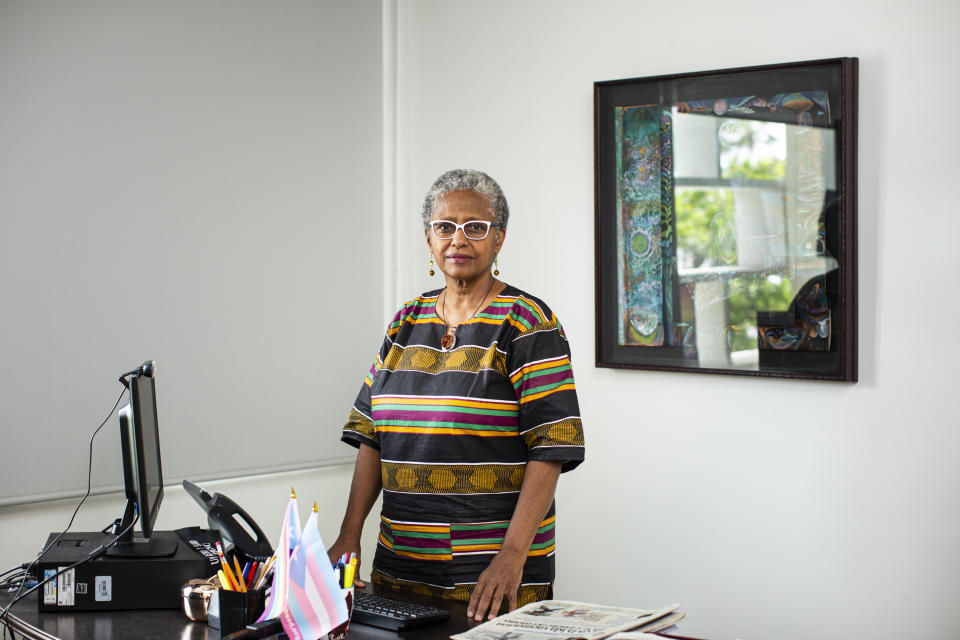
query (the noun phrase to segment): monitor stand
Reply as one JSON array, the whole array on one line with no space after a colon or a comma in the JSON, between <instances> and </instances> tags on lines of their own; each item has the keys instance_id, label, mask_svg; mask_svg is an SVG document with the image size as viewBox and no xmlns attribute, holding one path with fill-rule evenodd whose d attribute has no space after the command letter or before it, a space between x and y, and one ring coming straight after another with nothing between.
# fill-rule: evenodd
<instances>
[{"instance_id":1,"label":"monitor stand","mask_svg":"<svg viewBox=\"0 0 960 640\"><path fill-rule=\"evenodd\" d=\"M114 523L113 534L123 533L115 544L108 549L106 553L107 557L128 558L156 558L173 556L176 552L180 539L174 531L158 531L147 529L150 533L150 537L136 537L133 532L133 527L136 521L137 506L134 500L128 498L122 517Z\"/></svg>"},{"instance_id":2,"label":"monitor stand","mask_svg":"<svg viewBox=\"0 0 960 640\"><path fill-rule=\"evenodd\" d=\"M154 531L150 539L134 538L129 541L120 541L106 551L106 555L110 557L125 558L149 558L170 557L176 553L179 542L179 536L173 531Z\"/></svg>"}]
</instances>

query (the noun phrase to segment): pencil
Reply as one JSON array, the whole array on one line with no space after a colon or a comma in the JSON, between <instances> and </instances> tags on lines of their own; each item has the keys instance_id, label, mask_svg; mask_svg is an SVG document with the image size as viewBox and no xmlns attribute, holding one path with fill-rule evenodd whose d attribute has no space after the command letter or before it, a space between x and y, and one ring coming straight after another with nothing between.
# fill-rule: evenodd
<instances>
[{"instance_id":1,"label":"pencil","mask_svg":"<svg viewBox=\"0 0 960 640\"><path fill-rule=\"evenodd\" d=\"M240 591L239 590L238 584L232 573L229 563L224 556L221 545L217 541L216 547L221 565L224 573L227 579L230 590Z\"/></svg>"},{"instance_id":2,"label":"pencil","mask_svg":"<svg viewBox=\"0 0 960 640\"><path fill-rule=\"evenodd\" d=\"M221 588L228 590L232 590L230 584L225 575L222 569L218 569L218 577L220 584Z\"/></svg>"},{"instance_id":3,"label":"pencil","mask_svg":"<svg viewBox=\"0 0 960 640\"><path fill-rule=\"evenodd\" d=\"M242 571L238 559L236 555L234 555L233 559L235 570L236 568L237 583L239 587L239 591L246 592L247 590L244 580L242 576Z\"/></svg>"}]
</instances>

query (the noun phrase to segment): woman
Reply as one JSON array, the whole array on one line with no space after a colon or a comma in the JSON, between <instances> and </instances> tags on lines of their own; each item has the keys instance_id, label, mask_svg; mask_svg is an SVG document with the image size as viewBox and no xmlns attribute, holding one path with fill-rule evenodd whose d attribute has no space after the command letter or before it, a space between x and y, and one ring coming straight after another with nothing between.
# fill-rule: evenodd
<instances>
[{"instance_id":1,"label":"woman","mask_svg":"<svg viewBox=\"0 0 960 640\"><path fill-rule=\"evenodd\" d=\"M559 474L577 466L584 459L583 438L566 337L555 316L542 301L496 279L496 259L506 237L508 206L499 185L483 172L456 169L439 177L426 196L422 213L431 271L436 263L447 285L405 304L396 315L342 432L342 440L359 448L347 509L339 537L329 550L332 561L346 552L360 552L361 526L382 488L381 528L372 574L373 583L468 601L467 615L479 620L533 601L551 597L554 574L554 493Z\"/></svg>"}]
</instances>

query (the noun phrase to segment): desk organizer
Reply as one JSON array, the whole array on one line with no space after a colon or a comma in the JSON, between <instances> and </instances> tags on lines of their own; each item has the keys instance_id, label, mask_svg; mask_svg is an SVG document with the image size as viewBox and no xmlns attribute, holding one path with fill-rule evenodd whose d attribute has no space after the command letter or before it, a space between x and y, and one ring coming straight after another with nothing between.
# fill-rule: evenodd
<instances>
[{"instance_id":1,"label":"desk organizer","mask_svg":"<svg viewBox=\"0 0 960 640\"><path fill-rule=\"evenodd\" d=\"M221 588L212 593L208 604L207 613L208 626L220 630L220 635L224 636L244 628L258 619L264 610L265 596L265 589L250 590L245 592L227 590Z\"/></svg>"}]
</instances>

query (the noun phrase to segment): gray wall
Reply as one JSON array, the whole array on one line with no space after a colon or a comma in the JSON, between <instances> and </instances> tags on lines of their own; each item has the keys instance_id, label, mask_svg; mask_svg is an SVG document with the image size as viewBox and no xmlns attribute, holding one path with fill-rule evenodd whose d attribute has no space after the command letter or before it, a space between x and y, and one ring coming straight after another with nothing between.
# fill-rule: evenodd
<instances>
[{"instance_id":1,"label":"gray wall","mask_svg":"<svg viewBox=\"0 0 960 640\"><path fill-rule=\"evenodd\" d=\"M150 357L158 362L157 391L166 480L197 479L301 466L352 455L336 436L382 337L381 186L381 2L144 2L0 1L0 384L0 503L74 493L86 485L87 441L122 390L116 376ZM95 441L94 484L100 490L120 484L118 422L112 418Z\"/></svg>"}]
</instances>

